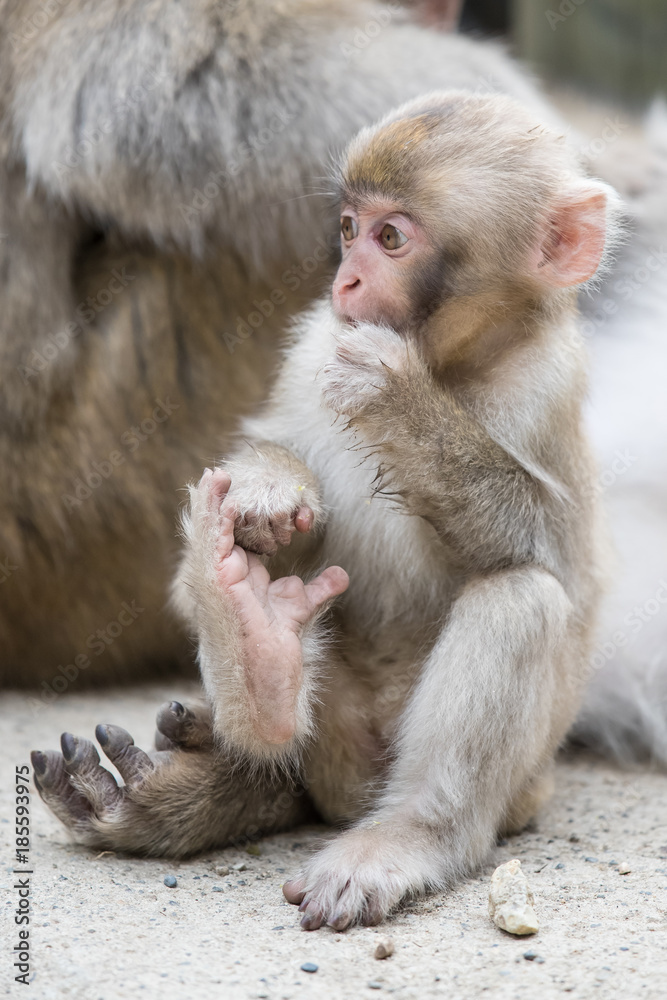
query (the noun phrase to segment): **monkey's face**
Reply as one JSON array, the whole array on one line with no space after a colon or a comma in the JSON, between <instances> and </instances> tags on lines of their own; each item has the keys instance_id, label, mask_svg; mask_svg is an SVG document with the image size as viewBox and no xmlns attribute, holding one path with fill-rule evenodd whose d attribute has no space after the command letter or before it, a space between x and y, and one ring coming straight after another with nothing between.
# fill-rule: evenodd
<instances>
[{"instance_id":1,"label":"monkey's face","mask_svg":"<svg viewBox=\"0 0 667 1000\"><path fill-rule=\"evenodd\" d=\"M479 328L497 329L508 319L592 278L604 256L609 216L613 216L613 192L602 183L583 177L572 152L556 133L545 130L525 109L498 95L472 95L461 92L442 92L415 99L373 127L364 130L351 142L338 170L337 186L341 202L342 259L333 288L333 306L343 321L384 323L405 335L415 334L436 363L478 335Z\"/></svg>"},{"instance_id":2,"label":"monkey's face","mask_svg":"<svg viewBox=\"0 0 667 1000\"><path fill-rule=\"evenodd\" d=\"M413 291L414 276L424 271L434 256L428 236L420 224L413 218L397 209L391 201L378 199L369 206L355 208L350 203L343 207L341 215L342 260L333 285L333 303L336 313L343 321L355 323L365 321L386 324L397 330L403 329L409 321L414 319L415 307Z\"/></svg>"}]
</instances>

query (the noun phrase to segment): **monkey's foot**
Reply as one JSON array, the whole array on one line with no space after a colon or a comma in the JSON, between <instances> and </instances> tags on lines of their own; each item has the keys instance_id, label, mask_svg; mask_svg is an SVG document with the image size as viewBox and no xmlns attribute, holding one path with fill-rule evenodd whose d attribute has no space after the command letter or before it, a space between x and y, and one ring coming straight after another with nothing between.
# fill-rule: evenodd
<instances>
[{"instance_id":1,"label":"monkey's foot","mask_svg":"<svg viewBox=\"0 0 667 1000\"><path fill-rule=\"evenodd\" d=\"M324 366L317 378L325 403L337 413L353 417L361 413L386 389L391 373L402 372L409 360L409 349L406 341L398 334L388 328L369 324L361 324L353 328L342 330L336 337L336 353L334 358Z\"/></svg>"},{"instance_id":2,"label":"monkey's foot","mask_svg":"<svg viewBox=\"0 0 667 1000\"><path fill-rule=\"evenodd\" d=\"M232 641L236 643L235 654L243 669L243 684L247 693L254 751L262 753L262 748L284 746L292 740L297 728L297 702L302 683L302 632L320 608L348 586L348 575L338 567L330 567L308 583L295 576L271 580L268 570L258 556L235 543L235 525L239 511L228 473L207 470L192 497L190 521L186 529L191 544L192 568L187 570L199 618L207 624L200 632L200 660L203 677L219 674L220 660L228 656ZM220 725L220 736L238 747L251 750L247 740L234 738L239 722L239 711L235 712ZM219 724L224 707L216 697L217 720Z\"/></svg>"},{"instance_id":3,"label":"monkey's foot","mask_svg":"<svg viewBox=\"0 0 667 1000\"><path fill-rule=\"evenodd\" d=\"M61 738L62 753L35 751L31 754L35 784L43 801L64 824L77 841L91 847L151 854L182 854L198 849L185 815L188 795L196 785L196 772L209 767L213 743L208 708L200 706L190 709L171 701L158 712L156 744L160 750L149 754L134 745L132 737L122 728L111 725L97 725L96 736L105 754L121 774L125 785L119 786L112 774L100 765L100 756L92 742L64 733ZM179 807L185 812L181 821L176 813Z\"/></svg>"},{"instance_id":4,"label":"monkey's foot","mask_svg":"<svg viewBox=\"0 0 667 1000\"><path fill-rule=\"evenodd\" d=\"M298 906L303 915L301 926L306 930L314 930L325 924L342 931L355 923L370 925L380 923L405 895L422 893L428 885L440 882L434 874L438 859L433 857L430 875L426 838L417 830L394 827L390 830L379 824L372 827L353 830L341 835L311 859L299 875L284 885L283 890L287 901Z\"/></svg>"}]
</instances>

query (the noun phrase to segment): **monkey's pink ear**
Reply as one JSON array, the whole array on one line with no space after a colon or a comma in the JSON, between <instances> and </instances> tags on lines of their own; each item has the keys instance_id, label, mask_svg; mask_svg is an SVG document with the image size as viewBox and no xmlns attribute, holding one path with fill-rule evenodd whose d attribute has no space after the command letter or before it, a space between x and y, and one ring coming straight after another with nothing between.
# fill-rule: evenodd
<instances>
[{"instance_id":1,"label":"monkey's pink ear","mask_svg":"<svg viewBox=\"0 0 667 1000\"><path fill-rule=\"evenodd\" d=\"M539 279L554 287L569 287L583 283L594 275L602 259L607 233L607 218L608 196L603 185L594 183L580 188L555 204L548 219L547 226L531 263L535 274Z\"/></svg>"}]
</instances>

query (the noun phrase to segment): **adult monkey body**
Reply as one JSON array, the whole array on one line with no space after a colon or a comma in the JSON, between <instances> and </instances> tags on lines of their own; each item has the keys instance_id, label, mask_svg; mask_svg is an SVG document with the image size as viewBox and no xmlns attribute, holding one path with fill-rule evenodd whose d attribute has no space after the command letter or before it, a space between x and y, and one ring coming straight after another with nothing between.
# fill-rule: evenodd
<instances>
[{"instance_id":1,"label":"adult monkey body","mask_svg":"<svg viewBox=\"0 0 667 1000\"><path fill-rule=\"evenodd\" d=\"M43 7L42 0L0 1L0 341L3 387L0 397L0 451L4 473L0 498L0 556L3 584L0 606L1 682L31 684L47 699L67 685L144 678L189 661L188 650L164 606L176 551L174 526L180 488L218 455L238 416L252 411L265 396L279 337L290 317L319 292L328 275L326 201L314 196L332 148L342 148L358 128L414 94L445 86L504 90L538 106L543 121L550 113L515 67L491 47L404 24L397 9L310 0L144 4L143 0L72 1ZM118 616L132 601L141 611L119 633Z\"/></svg>"},{"instance_id":2,"label":"adult monkey body","mask_svg":"<svg viewBox=\"0 0 667 1000\"><path fill-rule=\"evenodd\" d=\"M241 782L235 784L228 758L298 769L319 812L332 822L358 821L316 856L284 892L304 910L304 928L379 921L405 894L448 885L482 861L497 833L524 826L544 794L550 761L575 714L584 680L600 588L600 553L593 473L581 427L584 358L576 326L575 287L593 277L615 235L615 197L606 185L582 177L569 148L508 99L447 92L407 104L351 143L341 174L343 256L332 294L303 317L265 414L244 423L246 444L193 488L176 597L198 638L202 673L221 757L199 746L192 754L171 750L153 763L117 727L98 727L99 740L130 781L123 792L102 768L92 743L66 735L60 755L33 756L43 797L86 843L153 851L191 849L246 833ZM162 713L162 745L196 744L208 727L175 705ZM329 624L321 623L319 609L344 592ZM188 786L192 759L204 773L194 798ZM290 572L315 570L329 566L306 585ZM254 551L269 554L272 579ZM229 801L211 789L212 773Z\"/></svg>"}]
</instances>

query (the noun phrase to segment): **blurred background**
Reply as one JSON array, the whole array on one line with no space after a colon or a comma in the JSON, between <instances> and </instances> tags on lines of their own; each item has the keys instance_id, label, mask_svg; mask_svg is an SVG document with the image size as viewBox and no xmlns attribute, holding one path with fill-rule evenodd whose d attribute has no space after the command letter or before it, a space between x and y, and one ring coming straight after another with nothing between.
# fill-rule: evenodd
<instances>
[{"instance_id":1,"label":"blurred background","mask_svg":"<svg viewBox=\"0 0 667 1000\"><path fill-rule=\"evenodd\" d=\"M513 52L537 72L548 84L569 89L582 89L598 98L627 106L641 107L657 93L667 93L667 7L664 0L466 0L462 14L462 31L503 36L510 42Z\"/></svg>"}]
</instances>

